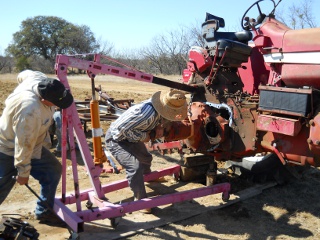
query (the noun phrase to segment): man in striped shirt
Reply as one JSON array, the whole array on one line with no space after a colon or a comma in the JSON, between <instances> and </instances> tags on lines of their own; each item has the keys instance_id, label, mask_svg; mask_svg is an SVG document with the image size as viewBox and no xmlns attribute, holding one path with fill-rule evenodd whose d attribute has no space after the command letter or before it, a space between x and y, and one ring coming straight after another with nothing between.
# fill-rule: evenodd
<instances>
[{"instance_id":1,"label":"man in striped shirt","mask_svg":"<svg viewBox=\"0 0 320 240\"><path fill-rule=\"evenodd\" d=\"M139 199L146 198L147 194L145 188L143 174L151 173L151 166L152 156L148 151L145 145L147 141L158 139L164 136L164 125L171 121L183 121L187 116L187 102L184 93L178 90L171 89L169 92L158 92L154 93L151 99L131 107L127 110L115 121L110 126L105 136L106 147L117 161L126 169L126 175L128 180L129 186L133 192L134 199ZM144 213L151 213L151 209L146 209Z\"/></svg>"}]
</instances>

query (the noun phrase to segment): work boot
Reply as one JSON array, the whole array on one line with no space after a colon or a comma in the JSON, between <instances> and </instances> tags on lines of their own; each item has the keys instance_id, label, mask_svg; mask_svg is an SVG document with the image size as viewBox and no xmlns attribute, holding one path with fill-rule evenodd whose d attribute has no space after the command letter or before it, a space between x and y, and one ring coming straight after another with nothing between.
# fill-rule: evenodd
<instances>
[{"instance_id":1,"label":"work boot","mask_svg":"<svg viewBox=\"0 0 320 240\"><path fill-rule=\"evenodd\" d=\"M145 209L141 209L139 212L146 214L151 214L152 212L152 208L147 208Z\"/></svg>"},{"instance_id":2,"label":"work boot","mask_svg":"<svg viewBox=\"0 0 320 240\"><path fill-rule=\"evenodd\" d=\"M149 182L166 182L166 180L164 176L160 177L159 178L148 181Z\"/></svg>"},{"instance_id":3,"label":"work boot","mask_svg":"<svg viewBox=\"0 0 320 240\"><path fill-rule=\"evenodd\" d=\"M147 209L142 209L138 211L145 214L151 214L152 212L152 208L145 208ZM134 201L136 201L140 199L134 198Z\"/></svg>"},{"instance_id":4,"label":"work boot","mask_svg":"<svg viewBox=\"0 0 320 240\"><path fill-rule=\"evenodd\" d=\"M46 212L39 215L38 214L34 214L34 219L38 220L40 224L45 224L51 226L67 227L67 224L55 214L49 211Z\"/></svg>"}]
</instances>

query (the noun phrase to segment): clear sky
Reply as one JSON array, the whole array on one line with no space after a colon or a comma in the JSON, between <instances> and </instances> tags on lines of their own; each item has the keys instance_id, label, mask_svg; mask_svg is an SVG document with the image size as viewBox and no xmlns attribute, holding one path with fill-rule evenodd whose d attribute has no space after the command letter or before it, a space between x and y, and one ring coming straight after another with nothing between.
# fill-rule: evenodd
<instances>
[{"instance_id":1,"label":"clear sky","mask_svg":"<svg viewBox=\"0 0 320 240\"><path fill-rule=\"evenodd\" d=\"M226 25L225 30L230 31L240 30L240 20L246 9L256 1L250 0L158 0L118 0L114 1L102 0L76 0L56 0L52 1L34 0L7 0L1 2L0 19L0 54L3 54L5 49L12 40L13 33L19 31L22 21L39 15L48 16L55 16L77 25L87 25L95 35L96 39L113 43L116 49L131 49L149 45L153 37L159 34L178 29L180 26L195 25L203 23L206 12L225 18ZM279 6L284 9L292 5L293 2L298 3L303 0L282 0ZM320 0L313 0L313 15L318 18L315 9L320 9ZM317 19L318 26L320 21Z\"/></svg>"}]
</instances>

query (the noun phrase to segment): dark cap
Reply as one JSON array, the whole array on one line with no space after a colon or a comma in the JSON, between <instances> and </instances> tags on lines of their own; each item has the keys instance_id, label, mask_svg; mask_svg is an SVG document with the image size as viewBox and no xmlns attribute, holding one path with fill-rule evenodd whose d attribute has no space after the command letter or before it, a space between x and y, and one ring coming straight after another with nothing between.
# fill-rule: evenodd
<instances>
[{"instance_id":1,"label":"dark cap","mask_svg":"<svg viewBox=\"0 0 320 240\"><path fill-rule=\"evenodd\" d=\"M70 92L69 90L65 89L65 87L59 80L50 78L47 78L38 83L38 91L41 97L46 100L49 101L58 107L62 109L68 108L72 103L73 101L73 97Z\"/></svg>"}]
</instances>

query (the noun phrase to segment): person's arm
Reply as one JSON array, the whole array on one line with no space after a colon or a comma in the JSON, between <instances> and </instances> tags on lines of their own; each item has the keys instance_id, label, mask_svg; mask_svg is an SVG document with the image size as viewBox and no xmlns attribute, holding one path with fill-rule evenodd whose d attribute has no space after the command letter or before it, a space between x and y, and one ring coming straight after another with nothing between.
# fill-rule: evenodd
<instances>
[{"instance_id":1,"label":"person's arm","mask_svg":"<svg viewBox=\"0 0 320 240\"><path fill-rule=\"evenodd\" d=\"M15 167L17 168L18 172L17 182L21 184L27 184L31 169L31 160L33 151L37 141L39 130L42 124L39 109L32 108L26 104L22 104L21 108L16 113L14 118L13 127L15 134L15 150L14 154L15 162Z\"/></svg>"},{"instance_id":2,"label":"person's arm","mask_svg":"<svg viewBox=\"0 0 320 240\"><path fill-rule=\"evenodd\" d=\"M142 141L145 142L149 142L150 140L154 141L152 140L158 139L164 136L164 128L162 124L158 124L154 129L148 132L147 137Z\"/></svg>"},{"instance_id":3,"label":"person's arm","mask_svg":"<svg viewBox=\"0 0 320 240\"><path fill-rule=\"evenodd\" d=\"M141 105L141 107L132 108L124 113L114 122L112 127L112 131L118 140L122 140L125 139L131 142L139 142L137 141L147 142L150 138L149 134L151 130L155 128L158 124L160 120L159 116L154 109L149 103L145 105Z\"/></svg>"}]
</instances>

